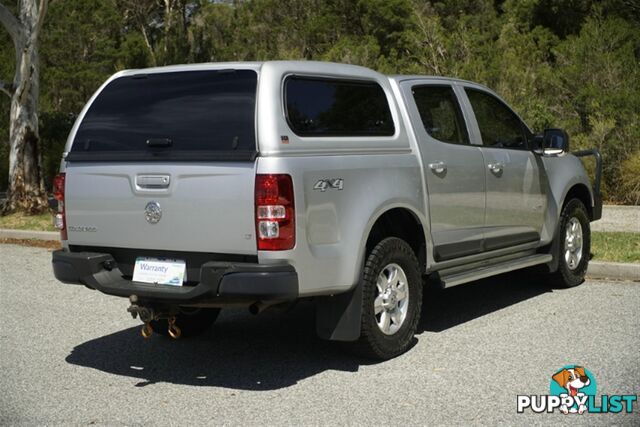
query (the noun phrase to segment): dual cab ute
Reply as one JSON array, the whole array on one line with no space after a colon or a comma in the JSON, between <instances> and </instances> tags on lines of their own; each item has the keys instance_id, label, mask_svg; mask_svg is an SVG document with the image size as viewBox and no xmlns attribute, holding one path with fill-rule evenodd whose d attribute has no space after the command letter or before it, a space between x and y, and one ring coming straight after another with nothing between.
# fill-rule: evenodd
<instances>
[{"instance_id":1,"label":"dual cab ute","mask_svg":"<svg viewBox=\"0 0 640 427\"><path fill-rule=\"evenodd\" d=\"M593 188L580 160L568 151L568 137L562 130L549 129L536 136L503 100L484 86L456 79L418 76L386 76L362 67L330 63L285 61L281 62L205 64L122 71L110 78L87 103L70 133L55 186L63 249L52 253L56 279L131 300L130 313L144 322L143 336L156 332L174 337L200 334L214 322L221 308L246 305L252 312L302 299L315 300L317 331L321 338L352 342L355 349L370 357L388 359L406 350L416 331L421 309L423 284L427 280L444 288L513 270L544 264L550 281L565 287L582 283L590 256L590 222L601 217L599 190L600 159L596 151L577 153L596 155L599 167Z\"/></svg>"}]
</instances>

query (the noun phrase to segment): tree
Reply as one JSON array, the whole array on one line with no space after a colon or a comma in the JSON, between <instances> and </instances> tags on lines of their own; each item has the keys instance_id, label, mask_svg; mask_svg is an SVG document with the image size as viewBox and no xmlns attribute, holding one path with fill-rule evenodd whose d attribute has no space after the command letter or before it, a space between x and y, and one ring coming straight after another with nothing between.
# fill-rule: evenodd
<instances>
[{"instance_id":1,"label":"tree","mask_svg":"<svg viewBox=\"0 0 640 427\"><path fill-rule=\"evenodd\" d=\"M118 0L117 4L123 15L125 21L131 29L138 29L144 40L145 45L148 51L151 66L157 66L158 62L153 41L153 33L156 29L161 18L158 11L159 7L157 0Z\"/></svg>"},{"instance_id":2,"label":"tree","mask_svg":"<svg viewBox=\"0 0 640 427\"><path fill-rule=\"evenodd\" d=\"M572 146L576 148L597 147L603 156L603 194L606 199L618 202L633 202L632 198L620 183L624 180L622 165L640 146L640 66L640 36L636 25L618 17L605 17L597 10L586 20L578 35L570 36L554 49L558 81L555 94L562 103L559 110L563 115L564 126L572 136Z\"/></svg>"},{"instance_id":3,"label":"tree","mask_svg":"<svg viewBox=\"0 0 640 427\"><path fill-rule=\"evenodd\" d=\"M37 112L39 92L39 71L38 40L47 10L48 0L19 0L15 16L5 5L0 3L0 21L12 39L15 51L16 67L12 83L0 82L0 90L11 98L10 114L9 157L9 183L7 199L3 208L4 213L19 210L34 214L43 211L47 208L47 198L43 180L39 147L38 117Z\"/></svg>"},{"instance_id":4,"label":"tree","mask_svg":"<svg viewBox=\"0 0 640 427\"><path fill-rule=\"evenodd\" d=\"M52 188L53 179L58 172L67 137L78 114L96 90L112 74L124 68L144 68L149 66L149 56L142 37L137 31L126 33L122 31L123 19L114 2L101 0L65 0L50 3L40 40L40 83L41 91L38 110L40 146L45 188Z\"/></svg>"},{"instance_id":5,"label":"tree","mask_svg":"<svg viewBox=\"0 0 640 427\"><path fill-rule=\"evenodd\" d=\"M570 133L572 150L595 146L601 150L604 161L603 194L609 202L638 203L637 172L640 135L640 8L638 0L292 0L87 0L50 1L44 28L34 24L44 19L45 0L1 0L0 21L8 31L0 31L0 80L11 81L0 88L0 107L0 192L8 188L10 151L19 169L38 172L38 151L42 154L44 186L50 188L71 126L87 101L105 79L118 70L180 63L288 59L329 60L363 65L388 74L433 74L457 77L481 83L496 90L537 132L547 127L562 127ZM26 107L21 107L22 126L15 126L15 91L21 81ZM26 174L21 190L43 195L39 176ZM39 48L40 58L29 65L35 47ZM30 200L14 190L15 200ZM38 73L42 95L37 100ZM37 104L39 124L34 119ZM30 206L42 206L41 201Z\"/></svg>"},{"instance_id":6,"label":"tree","mask_svg":"<svg viewBox=\"0 0 640 427\"><path fill-rule=\"evenodd\" d=\"M149 55L150 65L154 66L188 62L192 62L192 48L190 40L190 29L192 17L197 14L200 7L200 1L186 0L117 0L115 4L122 13L127 32L139 31Z\"/></svg>"}]
</instances>

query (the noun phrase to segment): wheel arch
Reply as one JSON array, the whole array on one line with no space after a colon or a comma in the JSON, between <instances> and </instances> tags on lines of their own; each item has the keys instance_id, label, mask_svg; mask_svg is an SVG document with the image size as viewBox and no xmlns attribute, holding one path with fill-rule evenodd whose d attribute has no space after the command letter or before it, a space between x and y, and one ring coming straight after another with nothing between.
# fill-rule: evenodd
<instances>
[{"instance_id":1,"label":"wheel arch","mask_svg":"<svg viewBox=\"0 0 640 427\"><path fill-rule=\"evenodd\" d=\"M384 238L394 236L407 241L414 251L418 250L416 255L423 271L426 261L426 247L427 229L424 225L426 222L417 210L404 203L398 203L391 205L387 204L372 215L364 230L357 259L358 265L358 276L355 280L355 286L346 292L331 296L319 297L316 312L316 331L320 338L340 341L354 341L358 339L361 331L362 299L362 287L360 283L360 276L368 251Z\"/></svg>"},{"instance_id":2,"label":"wheel arch","mask_svg":"<svg viewBox=\"0 0 640 427\"><path fill-rule=\"evenodd\" d=\"M582 183L577 183L570 187L567 191L563 199L560 211L561 213L565 206L571 199L575 198L581 201L585 207L587 211L590 220L593 220L593 208L591 191L589 190L587 186Z\"/></svg>"},{"instance_id":3,"label":"wheel arch","mask_svg":"<svg viewBox=\"0 0 640 427\"><path fill-rule=\"evenodd\" d=\"M556 225L555 228L552 241L549 245L544 247L544 251L554 255L552 260L547 265L551 273L558 271L559 260L556 255L560 244L559 239L562 213L567 203L574 198L580 200L585 207L589 219L593 220L594 210L592 202L592 194L588 187L583 183L579 182L569 186L561 200L557 213Z\"/></svg>"},{"instance_id":4,"label":"wheel arch","mask_svg":"<svg viewBox=\"0 0 640 427\"><path fill-rule=\"evenodd\" d=\"M375 247L375 245L387 237L397 237L407 242L414 252L420 263L421 268L424 273L425 270L427 245L426 244L427 233L420 215L411 208L405 205L391 207L378 213L371 222L365 234L366 238L361 248L361 254L360 258L363 263L365 256Z\"/></svg>"}]
</instances>

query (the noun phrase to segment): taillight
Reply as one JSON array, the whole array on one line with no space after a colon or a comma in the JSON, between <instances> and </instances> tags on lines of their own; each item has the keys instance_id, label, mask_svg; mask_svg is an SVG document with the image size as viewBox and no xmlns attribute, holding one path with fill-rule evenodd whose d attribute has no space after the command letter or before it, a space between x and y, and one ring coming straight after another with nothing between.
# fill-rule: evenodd
<instances>
[{"instance_id":1,"label":"taillight","mask_svg":"<svg viewBox=\"0 0 640 427\"><path fill-rule=\"evenodd\" d=\"M59 229L61 236L61 240L67 240L66 218L65 213L65 175L66 174L62 173L57 175L54 179L53 184L53 189L54 197L58 202L58 212L55 217L55 227Z\"/></svg>"},{"instance_id":2,"label":"taillight","mask_svg":"<svg viewBox=\"0 0 640 427\"><path fill-rule=\"evenodd\" d=\"M292 179L290 175L282 174L257 174L255 184L255 215L258 250L285 250L292 249L295 244L295 212Z\"/></svg>"}]
</instances>

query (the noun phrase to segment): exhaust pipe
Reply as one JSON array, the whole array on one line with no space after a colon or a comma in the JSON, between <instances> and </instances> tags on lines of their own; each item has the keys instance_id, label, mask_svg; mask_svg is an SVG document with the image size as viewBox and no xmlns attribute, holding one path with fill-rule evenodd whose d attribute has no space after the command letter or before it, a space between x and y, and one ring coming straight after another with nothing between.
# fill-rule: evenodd
<instances>
[{"instance_id":1,"label":"exhaust pipe","mask_svg":"<svg viewBox=\"0 0 640 427\"><path fill-rule=\"evenodd\" d=\"M257 302L250 305L249 308L249 312L254 315L260 314L262 312L269 307L277 303L275 302L271 302L257 301Z\"/></svg>"}]
</instances>

